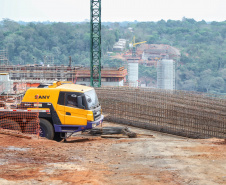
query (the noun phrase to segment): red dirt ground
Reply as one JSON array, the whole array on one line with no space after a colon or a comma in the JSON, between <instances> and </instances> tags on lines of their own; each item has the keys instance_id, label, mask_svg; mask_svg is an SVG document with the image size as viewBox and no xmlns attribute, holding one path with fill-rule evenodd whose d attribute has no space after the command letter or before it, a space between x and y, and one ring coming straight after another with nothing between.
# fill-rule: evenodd
<instances>
[{"instance_id":1,"label":"red dirt ground","mask_svg":"<svg viewBox=\"0 0 226 185\"><path fill-rule=\"evenodd\" d=\"M147 131L133 128L134 131L140 134L153 134L153 137L141 135L137 138L105 139L98 136L79 135L68 139L66 143L47 140L42 138L38 139L34 137L33 139L20 138L3 134L0 134L0 184L90 184L94 185L105 184L140 184L144 185L155 184L159 185L166 184L226 184L226 144L221 139L196 140L161 134L156 132Z\"/></svg>"}]
</instances>

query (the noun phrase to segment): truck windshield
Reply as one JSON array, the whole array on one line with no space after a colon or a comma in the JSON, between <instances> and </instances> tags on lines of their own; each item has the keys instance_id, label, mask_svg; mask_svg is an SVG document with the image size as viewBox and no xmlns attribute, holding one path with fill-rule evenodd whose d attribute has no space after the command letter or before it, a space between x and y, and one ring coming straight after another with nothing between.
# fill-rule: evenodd
<instances>
[{"instance_id":1,"label":"truck windshield","mask_svg":"<svg viewBox=\"0 0 226 185\"><path fill-rule=\"evenodd\" d=\"M99 103L95 90L93 90L95 89L88 91L84 93L85 95L88 107L88 109L92 109L97 107L98 105L99 107Z\"/></svg>"}]
</instances>

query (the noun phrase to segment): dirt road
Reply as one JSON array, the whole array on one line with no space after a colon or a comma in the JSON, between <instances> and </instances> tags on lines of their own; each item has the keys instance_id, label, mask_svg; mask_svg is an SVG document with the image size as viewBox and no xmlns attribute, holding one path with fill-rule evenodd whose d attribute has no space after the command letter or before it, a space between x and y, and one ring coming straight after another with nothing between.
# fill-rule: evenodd
<instances>
[{"instance_id":1,"label":"dirt road","mask_svg":"<svg viewBox=\"0 0 226 185\"><path fill-rule=\"evenodd\" d=\"M70 139L65 143L59 143L44 139L28 139L0 134L0 185L9 185L19 184L25 185L30 184L50 184L54 185L63 184L87 184L97 185L106 184L121 185L126 184L133 185L137 184L148 185L152 184L157 185L163 184L172 185L176 184L205 185L226 184L226 145L223 141L218 139L198 140L183 138L140 129L132 128L131 130L138 133L138 138L109 139L98 136L93 137L85 135L78 135ZM104 126L114 125L115 124L104 123Z\"/></svg>"}]
</instances>

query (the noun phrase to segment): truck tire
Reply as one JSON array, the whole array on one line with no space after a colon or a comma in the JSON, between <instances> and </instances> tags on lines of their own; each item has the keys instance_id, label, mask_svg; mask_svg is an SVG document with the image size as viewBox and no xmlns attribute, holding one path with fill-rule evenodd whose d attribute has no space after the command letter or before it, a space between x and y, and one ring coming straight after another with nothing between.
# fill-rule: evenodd
<instances>
[{"instance_id":1,"label":"truck tire","mask_svg":"<svg viewBox=\"0 0 226 185\"><path fill-rule=\"evenodd\" d=\"M53 140L54 136L54 129L52 125L48 120L40 118L40 136L42 137L46 137L48 139Z\"/></svg>"},{"instance_id":2,"label":"truck tire","mask_svg":"<svg viewBox=\"0 0 226 185\"><path fill-rule=\"evenodd\" d=\"M0 122L0 128L12 130L16 130L17 131L22 132L21 128L19 124L20 123L18 123L15 121L10 119L4 118L6 119L1 119Z\"/></svg>"},{"instance_id":3,"label":"truck tire","mask_svg":"<svg viewBox=\"0 0 226 185\"><path fill-rule=\"evenodd\" d=\"M67 136L66 135L66 133L55 132L53 140L57 141L58 142L62 141L62 140L65 138L61 138L61 134L62 136L63 137Z\"/></svg>"}]
</instances>

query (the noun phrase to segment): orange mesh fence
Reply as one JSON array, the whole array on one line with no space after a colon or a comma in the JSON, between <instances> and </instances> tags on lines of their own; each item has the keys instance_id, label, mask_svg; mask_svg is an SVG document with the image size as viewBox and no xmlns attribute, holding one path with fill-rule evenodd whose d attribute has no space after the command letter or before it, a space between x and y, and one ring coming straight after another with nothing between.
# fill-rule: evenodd
<instances>
[{"instance_id":1,"label":"orange mesh fence","mask_svg":"<svg viewBox=\"0 0 226 185\"><path fill-rule=\"evenodd\" d=\"M0 99L0 129L14 130L20 132L28 134L39 134L39 112L38 108L37 103L18 104L19 98L21 97L13 96L1 96Z\"/></svg>"}]
</instances>

